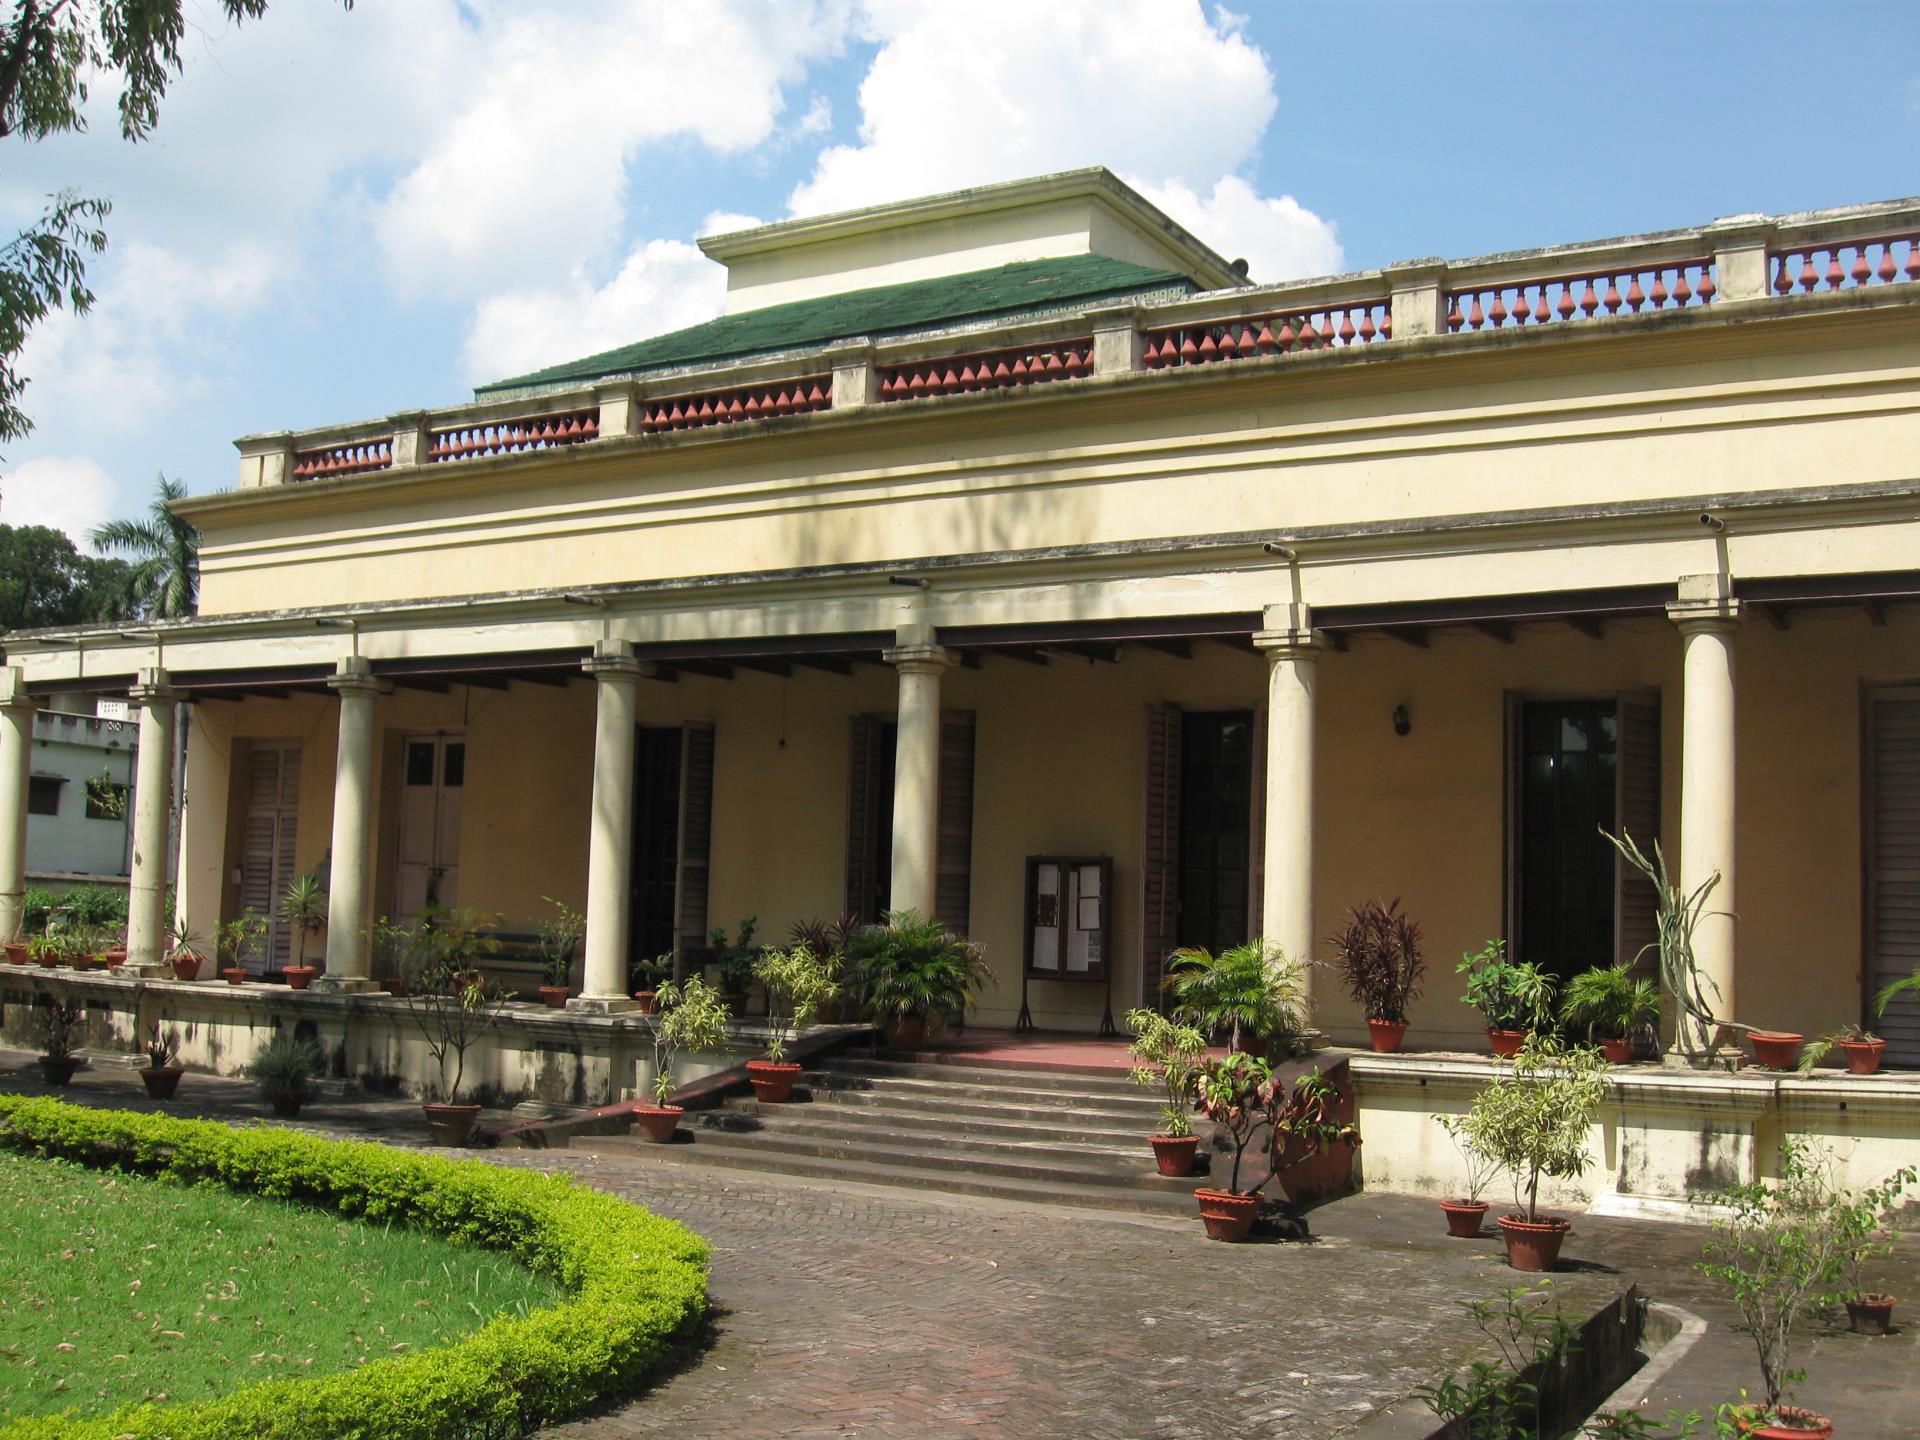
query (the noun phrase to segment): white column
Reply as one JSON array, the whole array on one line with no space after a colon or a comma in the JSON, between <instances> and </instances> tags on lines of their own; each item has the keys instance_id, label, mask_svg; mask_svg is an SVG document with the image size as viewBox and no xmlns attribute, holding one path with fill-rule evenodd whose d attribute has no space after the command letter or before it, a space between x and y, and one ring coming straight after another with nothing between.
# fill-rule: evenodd
<instances>
[{"instance_id":1,"label":"white column","mask_svg":"<svg viewBox=\"0 0 1920 1440\"><path fill-rule=\"evenodd\" d=\"M931 919L937 894L941 705L941 676L957 658L935 642L933 631L925 627L901 627L896 646L883 653L898 675L897 730L891 863L890 904L894 911L914 910Z\"/></svg>"},{"instance_id":2,"label":"white column","mask_svg":"<svg viewBox=\"0 0 1920 1440\"><path fill-rule=\"evenodd\" d=\"M0 941L14 941L22 925L26 882L26 843L33 718L37 703L27 695L22 671L17 667L0 667Z\"/></svg>"},{"instance_id":3,"label":"white column","mask_svg":"<svg viewBox=\"0 0 1920 1440\"><path fill-rule=\"evenodd\" d=\"M653 673L652 667L635 659L629 642L602 640L582 668L598 682L582 994L568 1001L568 1009L609 1014L634 1007L627 988L638 680Z\"/></svg>"},{"instance_id":4,"label":"white column","mask_svg":"<svg viewBox=\"0 0 1920 1440\"><path fill-rule=\"evenodd\" d=\"M314 989L362 993L373 989L367 931L371 923L376 699L392 687L374 676L368 660L357 656L341 659L327 686L339 696L327 930L324 974L315 978Z\"/></svg>"},{"instance_id":5,"label":"white column","mask_svg":"<svg viewBox=\"0 0 1920 1440\"><path fill-rule=\"evenodd\" d=\"M128 916L127 964L137 975L142 967L164 964L169 948L165 912L165 895L168 883L171 786L178 693L170 684L164 668L141 669L129 698L140 710L134 802L135 814Z\"/></svg>"},{"instance_id":6,"label":"white column","mask_svg":"<svg viewBox=\"0 0 1920 1440\"><path fill-rule=\"evenodd\" d=\"M1267 607L1264 628L1253 638L1268 660L1268 704L1262 926L1265 941L1278 946L1288 961L1301 966L1303 990L1311 1011L1314 971L1310 964L1315 945L1313 847L1314 722L1318 656L1325 642L1311 627L1310 611L1304 604Z\"/></svg>"},{"instance_id":7,"label":"white column","mask_svg":"<svg viewBox=\"0 0 1920 1440\"><path fill-rule=\"evenodd\" d=\"M1681 840L1678 882L1688 894L1715 874L1720 876L1694 937L1695 960L1702 974L1720 992L1713 1008L1721 1019L1736 1019L1735 831L1736 722L1734 641L1740 607L1720 575L1680 577L1679 600L1667 610L1683 637Z\"/></svg>"}]
</instances>

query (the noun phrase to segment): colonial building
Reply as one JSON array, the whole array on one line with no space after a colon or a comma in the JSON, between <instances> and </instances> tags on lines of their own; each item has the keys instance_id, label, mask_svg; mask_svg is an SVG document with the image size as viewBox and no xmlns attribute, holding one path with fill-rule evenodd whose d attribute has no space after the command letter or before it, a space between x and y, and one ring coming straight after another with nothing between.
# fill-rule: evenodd
<instances>
[{"instance_id":1,"label":"colonial building","mask_svg":"<svg viewBox=\"0 0 1920 1440\"><path fill-rule=\"evenodd\" d=\"M1661 842L1687 884L1720 877L1697 948L1732 1018L1811 1034L1864 1019L1871 990L1920 963L1920 264L1920 201L1900 201L1261 286L1100 169L711 237L703 247L729 268L728 313L704 325L482 388L469 406L241 440L238 486L177 507L204 530L202 614L134 637L112 629L14 635L0 715L0 931L14 923L35 697L80 686L132 697L142 715L132 958L157 957L174 701L193 707L179 868L183 910L204 928L331 856L327 977L347 991L369 985L368 921L457 900L529 930L550 894L587 911L582 1007L618 1011L633 963L754 917L767 938L807 918L917 907L979 938L998 977L975 1023L1011 1025L1025 1000L1040 1027L1092 1032L1105 1010L1154 999L1168 950L1265 936L1305 960L1351 903L1396 895L1424 927L1432 967L1410 1044L1483 1049L1448 962L1494 937L1562 972L1636 955L1651 936L1653 893L1618 864L1601 828ZM1357 1040L1361 1019L1322 970L1312 996L1327 1034ZM1920 1014L1902 1008L1881 1024L1894 1065L1920 1064ZM1077 861L1029 885L1029 856Z\"/></svg>"}]
</instances>

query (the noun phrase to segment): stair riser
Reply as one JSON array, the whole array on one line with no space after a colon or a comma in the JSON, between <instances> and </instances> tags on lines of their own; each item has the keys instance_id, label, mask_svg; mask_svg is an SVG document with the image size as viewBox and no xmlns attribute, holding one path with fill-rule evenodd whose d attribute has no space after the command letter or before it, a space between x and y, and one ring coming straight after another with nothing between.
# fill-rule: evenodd
<instances>
[{"instance_id":1,"label":"stair riser","mask_svg":"<svg viewBox=\"0 0 1920 1440\"><path fill-rule=\"evenodd\" d=\"M1117 1115L1157 1116L1161 1105L1153 1098L1137 1090L1134 1094L987 1086L961 1081L925 1080L901 1077L871 1076L847 1077L852 1083L836 1083L835 1072L810 1072L801 1081L817 1094L881 1094L1043 1109L1090 1109Z\"/></svg>"},{"instance_id":2,"label":"stair riser","mask_svg":"<svg viewBox=\"0 0 1920 1440\"><path fill-rule=\"evenodd\" d=\"M847 1074L933 1081L989 1088L1014 1088L1121 1096L1147 1094L1143 1088L1135 1085L1120 1071L1099 1075L1020 1069L1005 1069L955 1064L926 1064L868 1059L842 1054L825 1061L820 1068Z\"/></svg>"},{"instance_id":3,"label":"stair riser","mask_svg":"<svg viewBox=\"0 0 1920 1440\"><path fill-rule=\"evenodd\" d=\"M766 1122L797 1121L835 1125L850 1131L880 1129L912 1131L940 1138L985 1138L1125 1148L1146 1146L1149 1131L1143 1127L1112 1127L1016 1120L1009 1117L947 1114L906 1107L865 1107L823 1102L798 1102L775 1105L746 1102L726 1113L750 1115Z\"/></svg>"},{"instance_id":4,"label":"stair riser","mask_svg":"<svg viewBox=\"0 0 1920 1440\"><path fill-rule=\"evenodd\" d=\"M710 1118L694 1122L697 1133L719 1133L747 1137L768 1134L881 1146L892 1144L938 1147L958 1153L988 1157L1011 1156L1041 1160L1054 1158L1063 1163L1127 1166L1152 1153L1144 1140L1091 1145L1070 1135L998 1137L969 1132L944 1132L936 1128L847 1124L845 1119L807 1117L790 1111L786 1113L751 1117L755 1129L740 1129Z\"/></svg>"},{"instance_id":5,"label":"stair riser","mask_svg":"<svg viewBox=\"0 0 1920 1440\"><path fill-rule=\"evenodd\" d=\"M1090 1186L1153 1189L1194 1185L1190 1180L1172 1180L1155 1174L1149 1154L1140 1165L1103 1165L1043 1157L1028 1160L915 1148L908 1152L865 1145L857 1140L799 1137L764 1131L740 1134L701 1129L695 1133L694 1147L725 1148L763 1156L768 1169L779 1170L781 1156L854 1161L873 1165L982 1174L1044 1183L1051 1181Z\"/></svg>"},{"instance_id":6,"label":"stair riser","mask_svg":"<svg viewBox=\"0 0 1920 1440\"><path fill-rule=\"evenodd\" d=\"M805 1103L842 1112L852 1111L947 1117L957 1123L1011 1121L1046 1124L1057 1127L1123 1131L1142 1136L1159 1131L1159 1109L1146 1110L1109 1108L1094 1106L1012 1105L996 1101L966 1101L923 1092L908 1094L880 1091L828 1091L801 1087L795 1093L806 1095Z\"/></svg>"}]
</instances>

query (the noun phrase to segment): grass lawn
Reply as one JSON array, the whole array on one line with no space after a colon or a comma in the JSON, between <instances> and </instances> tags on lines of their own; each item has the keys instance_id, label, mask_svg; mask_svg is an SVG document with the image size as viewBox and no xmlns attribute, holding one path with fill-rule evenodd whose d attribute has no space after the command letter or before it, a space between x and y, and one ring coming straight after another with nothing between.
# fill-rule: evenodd
<instances>
[{"instance_id":1,"label":"grass lawn","mask_svg":"<svg viewBox=\"0 0 1920 1440\"><path fill-rule=\"evenodd\" d=\"M561 1297L558 1286L493 1252L462 1247L443 1238L335 1217L310 1208L213 1188L197 1189L0 1152L0 1414L102 1413L146 1399L205 1400L257 1381L330 1372L459 1338L501 1312L538 1308Z\"/></svg>"}]
</instances>

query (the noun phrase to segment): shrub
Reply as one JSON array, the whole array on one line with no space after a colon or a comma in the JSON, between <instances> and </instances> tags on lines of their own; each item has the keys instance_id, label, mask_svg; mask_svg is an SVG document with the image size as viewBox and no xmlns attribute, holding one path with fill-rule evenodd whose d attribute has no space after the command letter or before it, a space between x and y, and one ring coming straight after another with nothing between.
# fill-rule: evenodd
<instances>
[{"instance_id":1,"label":"shrub","mask_svg":"<svg viewBox=\"0 0 1920 1440\"><path fill-rule=\"evenodd\" d=\"M52 910L61 904L60 897L50 889L40 888L29 888L24 892L21 928L21 934L28 937L44 934Z\"/></svg>"},{"instance_id":2,"label":"shrub","mask_svg":"<svg viewBox=\"0 0 1920 1440\"><path fill-rule=\"evenodd\" d=\"M1349 996L1362 1007L1367 1019L1405 1024L1407 1004L1419 994L1419 981L1424 969L1420 925L1398 910L1399 898L1384 904L1374 899L1352 909L1341 929L1330 938Z\"/></svg>"},{"instance_id":3,"label":"shrub","mask_svg":"<svg viewBox=\"0 0 1920 1440\"><path fill-rule=\"evenodd\" d=\"M1263 1037L1282 1053L1290 1053L1309 1022L1299 966L1287 960L1277 945L1256 939L1214 955L1203 948L1183 948L1171 954L1165 986L1174 1001L1173 1015L1209 1034L1228 1032L1230 1049L1238 1051L1246 1037Z\"/></svg>"},{"instance_id":4,"label":"shrub","mask_svg":"<svg viewBox=\"0 0 1920 1440\"><path fill-rule=\"evenodd\" d=\"M972 1005L977 991L992 978L979 945L950 931L936 919L925 919L915 910L889 912L882 923L863 927L851 937L847 952L853 987L862 997L871 1018L882 1024L959 1012Z\"/></svg>"},{"instance_id":5,"label":"shrub","mask_svg":"<svg viewBox=\"0 0 1920 1440\"><path fill-rule=\"evenodd\" d=\"M124 924L128 913L128 897L124 890L102 885L80 885L67 892L58 904L70 910L75 923L82 926L94 927Z\"/></svg>"},{"instance_id":6,"label":"shrub","mask_svg":"<svg viewBox=\"0 0 1920 1440\"><path fill-rule=\"evenodd\" d=\"M1577 1179L1592 1161L1587 1146L1589 1128L1607 1094L1606 1063L1599 1051L1585 1048L1567 1049L1552 1037L1535 1034L1527 1039L1510 1067L1475 1096L1469 1116L1469 1132L1485 1154L1508 1170L1513 1178L1517 1211L1527 1222L1539 1222L1538 1190L1541 1177Z\"/></svg>"},{"instance_id":7,"label":"shrub","mask_svg":"<svg viewBox=\"0 0 1920 1440\"><path fill-rule=\"evenodd\" d=\"M570 1289L570 1298L551 1308L494 1320L457 1345L422 1350L329 1376L247 1386L215 1402L139 1405L93 1421L58 1415L0 1423L0 1440L256 1440L445 1440L521 1436L611 1396L630 1392L656 1370L705 1313L707 1245L684 1227L568 1179L284 1131L87 1108L0 1094L0 1144L16 1151L289 1199L378 1223L408 1225L502 1252Z\"/></svg>"},{"instance_id":8,"label":"shrub","mask_svg":"<svg viewBox=\"0 0 1920 1440\"><path fill-rule=\"evenodd\" d=\"M1198 1030L1142 1007L1126 1013L1125 1024L1134 1037L1127 1050L1133 1063L1128 1076L1137 1085L1162 1091L1164 1101L1161 1112L1162 1135L1179 1139L1192 1133L1188 1116L1200 1070L1208 1059L1205 1038Z\"/></svg>"},{"instance_id":9,"label":"shrub","mask_svg":"<svg viewBox=\"0 0 1920 1440\"><path fill-rule=\"evenodd\" d=\"M263 1098L277 1107L297 1107L312 1099L312 1081L323 1065L323 1057L314 1042L283 1030L277 1032L264 1044L245 1068L245 1073L257 1083Z\"/></svg>"},{"instance_id":10,"label":"shrub","mask_svg":"<svg viewBox=\"0 0 1920 1440\"><path fill-rule=\"evenodd\" d=\"M1489 941L1480 952L1464 955L1455 972L1467 976L1462 1000L1480 1011L1488 1029L1504 1031L1541 1031L1547 1029L1553 1017L1554 977L1534 963L1508 960L1505 940L1497 939Z\"/></svg>"}]
</instances>

